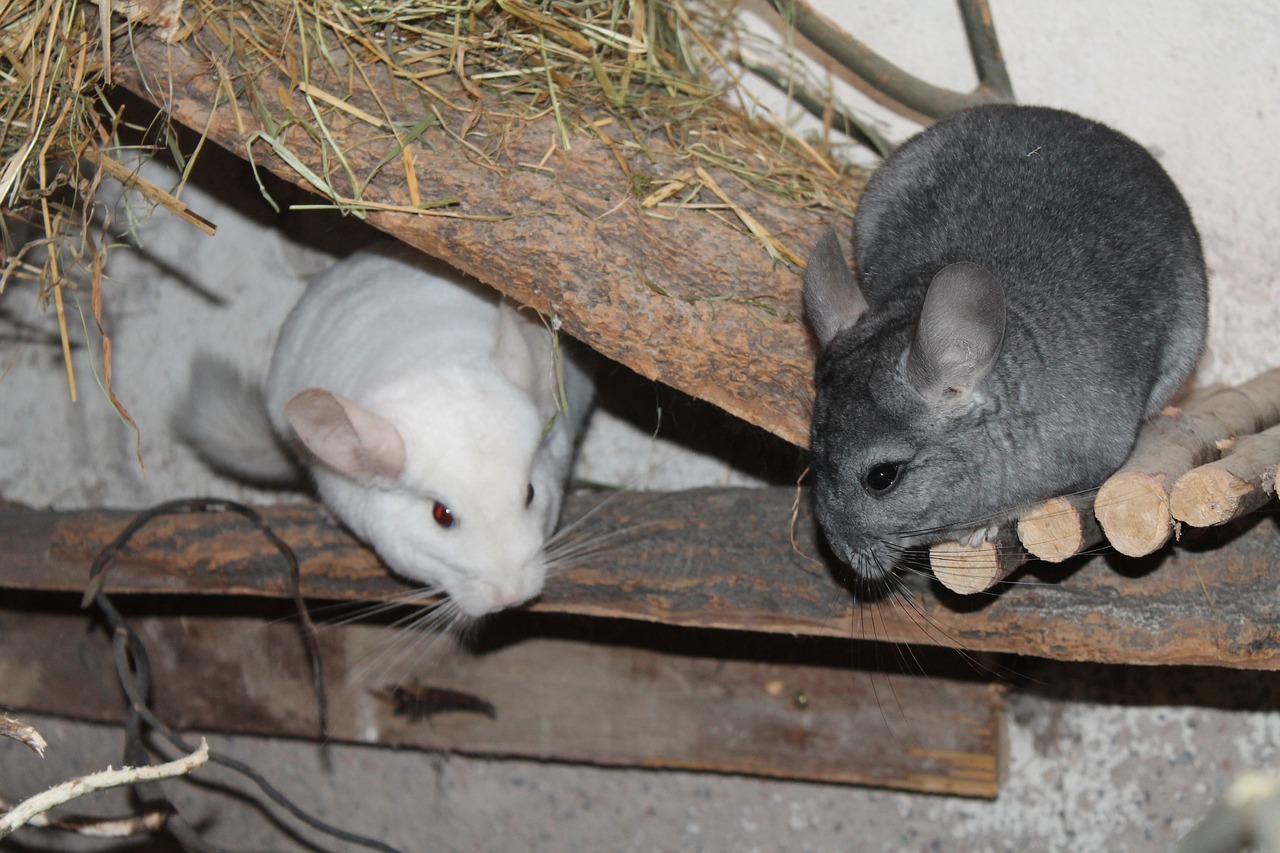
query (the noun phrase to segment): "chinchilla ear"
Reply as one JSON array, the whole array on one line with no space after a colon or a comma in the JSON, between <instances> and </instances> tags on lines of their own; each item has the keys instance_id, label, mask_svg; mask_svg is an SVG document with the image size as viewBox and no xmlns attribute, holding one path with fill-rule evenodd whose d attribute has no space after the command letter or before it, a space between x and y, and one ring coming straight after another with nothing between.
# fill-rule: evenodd
<instances>
[{"instance_id":1,"label":"chinchilla ear","mask_svg":"<svg viewBox=\"0 0 1280 853\"><path fill-rule=\"evenodd\" d=\"M824 347L841 331L853 325L868 308L868 304L844 259L838 238L834 231L828 230L819 240L809 257L804 278L804 302L806 317L820 345Z\"/></svg>"},{"instance_id":2,"label":"chinchilla ear","mask_svg":"<svg viewBox=\"0 0 1280 853\"><path fill-rule=\"evenodd\" d=\"M406 459L405 445L399 431L390 421L361 407L349 399L325 389L311 388L299 393L289 400L285 408L286 418L301 441L312 454L326 465L359 481L365 481L374 477L398 478L403 470Z\"/></svg>"},{"instance_id":3,"label":"chinchilla ear","mask_svg":"<svg viewBox=\"0 0 1280 853\"><path fill-rule=\"evenodd\" d=\"M932 405L951 410L970 401L976 388L989 373L1000 353L1005 326L1005 302L1003 288L988 271L972 263L962 262L949 265L935 275L929 287L911 345L907 361L907 380Z\"/></svg>"},{"instance_id":4,"label":"chinchilla ear","mask_svg":"<svg viewBox=\"0 0 1280 853\"><path fill-rule=\"evenodd\" d=\"M553 340L550 332L535 314L531 317L522 315L516 305L504 298L500 303L497 334L495 346L495 358L502 374L514 384L528 392L535 401L540 417L548 420L556 411Z\"/></svg>"}]
</instances>

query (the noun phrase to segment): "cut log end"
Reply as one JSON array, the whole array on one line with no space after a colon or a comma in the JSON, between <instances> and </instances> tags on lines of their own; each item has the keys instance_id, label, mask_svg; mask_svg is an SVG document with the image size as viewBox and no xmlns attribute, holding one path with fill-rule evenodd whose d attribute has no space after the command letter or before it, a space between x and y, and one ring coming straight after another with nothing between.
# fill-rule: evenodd
<instances>
[{"instance_id":1,"label":"cut log end","mask_svg":"<svg viewBox=\"0 0 1280 853\"><path fill-rule=\"evenodd\" d=\"M943 542L930 547L930 562L935 575L941 584L952 592L965 595L983 592L1002 580L1025 562L1028 555L1008 538L1002 537L996 541L990 541L974 546L959 542Z\"/></svg>"},{"instance_id":2,"label":"cut log end","mask_svg":"<svg viewBox=\"0 0 1280 853\"><path fill-rule=\"evenodd\" d=\"M1020 518L1017 525L1017 533L1023 547L1038 559L1058 564L1103 541L1102 533L1093 515L1091 493L1077 496L1052 498L1034 507Z\"/></svg>"},{"instance_id":3,"label":"cut log end","mask_svg":"<svg viewBox=\"0 0 1280 853\"><path fill-rule=\"evenodd\" d=\"M1173 537L1174 522L1169 510L1169 498L1165 474L1131 471L1118 474L1109 479L1099 491L1095 503L1095 513L1103 531L1114 548L1122 554L1133 557L1145 556L1159 549Z\"/></svg>"},{"instance_id":4,"label":"cut log end","mask_svg":"<svg viewBox=\"0 0 1280 853\"><path fill-rule=\"evenodd\" d=\"M1270 497L1259 483L1250 482L1222 468L1203 466L1189 472L1178 480L1170 494L1170 511L1175 518L1197 527L1206 527L1220 524L1264 505Z\"/></svg>"}]
</instances>

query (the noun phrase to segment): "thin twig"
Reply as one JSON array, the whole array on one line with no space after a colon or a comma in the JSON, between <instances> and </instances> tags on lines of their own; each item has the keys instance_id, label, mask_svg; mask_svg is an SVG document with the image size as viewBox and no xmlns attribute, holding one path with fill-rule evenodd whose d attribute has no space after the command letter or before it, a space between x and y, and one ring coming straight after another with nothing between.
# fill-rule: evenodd
<instances>
[{"instance_id":1,"label":"thin twig","mask_svg":"<svg viewBox=\"0 0 1280 853\"><path fill-rule=\"evenodd\" d=\"M87 157L126 188L135 190L150 201L163 207L212 237L216 232L216 225L193 211L185 204L166 191L143 178L134 170L127 167L98 150L90 148L86 153Z\"/></svg>"},{"instance_id":2,"label":"thin twig","mask_svg":"<svg viewBox=\"0 0 1280 853\"><path fill-rule=\"evenodd\" d=\"M28 823L34 816L93 792L149 781L161 780L183 775L209 761L209 748L203 737L198 747L189 754L164 764L105 770L59 784L18 804L10 811L0 816L0 838L5 837Z\"/></svg>"},{"instance_id":3,"label":"thin twig","mask_svg":"<svg viewBox=\"0 0 1280 853\"><path fill-rule=\"evenodd\" d=\"M730 54L728 58L738 63L785 94L806 111L825 122L829 120L831 128L854 140L870 147L883 157L892 152L893 144L879 133L870 123L862 121L836 106L830 97L823 96L777 67L739 54Z\"/></svg>"},{"instance_id":4,"label":"thin twig","mask_svg":"<svg viewBox=\"0 0 1280 853\"><path fill-rule=\"evenodd\" d=\"M34 727L22 721L0 713L0 735L16 740L26 745L43 757L47 746L47 742Z\"/></svg>"},{"instance_id":5,"label":"thin twig","mask_svg":"<svg viewBox=\"0 0 1280 853\"><path fill-rule=\"evenodd\" d=\"M93 838L128 838L163 829L173 814L167 809L158 809L121 818L74 816L55 818L43 813L33 816L25 825L32 828L52 829ZM0 798L0 811L9 811L14 806Z\"/></svg>"}]
</instances>

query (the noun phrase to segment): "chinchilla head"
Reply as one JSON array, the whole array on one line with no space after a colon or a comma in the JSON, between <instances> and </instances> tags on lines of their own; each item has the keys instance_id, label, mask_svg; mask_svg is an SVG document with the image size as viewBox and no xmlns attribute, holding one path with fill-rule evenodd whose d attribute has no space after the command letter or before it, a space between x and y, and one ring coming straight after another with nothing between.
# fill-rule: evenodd
<instances>
[{"instance_id":1,"label":"chinchilla head","mask_svg":"<svg viewBox=\"0 0 1280 853\"><path fill-rule=\"evenodd\" d=\"M491 360L480 360L468 367L421 365L368 390L359 402L322 388L309 388L292 397L286 407L287 422L311 467L324 502L399 575L447 595L457 612L470 619L524 602L541 592L547 571L545 544L557 521L565 483L555 447L567 425L558 419L552 379L552 344L546 330L505 303L499 310L496 348Z\"/></svg>"},{"instance_id":2,"label":"chinchilla head","mask_svg":"<svg viewBox=\"0 0 1280 853\"><path fill-rule=\"evenodd\" d=\"M986 270L969 263L951 264L920 284L924 300L907 298L870 307L844 261L837 238L830 231L819 242L810 259L805 278L806 315L822 348L816 375L817 392L811 438L813 485L816 515L833 551L862 577L872 579L887 575L904 548L943 538L938 531L969 526L977 515L996 510L978 484L999 481L998 467L1009 451L989 425L998 403L984 383L1000 354L1005 322L1004 290Z\"/></svg>"}]
</instances>

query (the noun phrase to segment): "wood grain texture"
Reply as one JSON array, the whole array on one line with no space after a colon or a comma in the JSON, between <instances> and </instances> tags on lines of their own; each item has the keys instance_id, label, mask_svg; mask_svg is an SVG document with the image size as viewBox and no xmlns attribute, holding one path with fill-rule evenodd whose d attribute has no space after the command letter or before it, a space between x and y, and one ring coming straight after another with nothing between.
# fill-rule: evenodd
<instances>
[{"instance_id":1,"label":"wood grain texture","mask_svg":"<svg viewBox=\"0 0 1280 853\"><path fill-rule=\"evenodd\" d=\"M697 166L672 147L664 126L647 126L641 116L624 129L615 121L594 134L574 136L570 151L560 150L554 116L514 123L498 103L485 101L479 122L467 131L468 114L442 111L449 128L428 128L411 147L421 200L459 199L450 212L472 219L373 211L367 217L374 226L471 274L517 300L561 320L566 332L642 375L708 401L795 444L807 446L814 349L802 320L800 272L774 259L713 192L703 190L700 199L722 209L643 209L636 187L660 185ZM229 71L258 94L233 106L225 102L220 68L209 56L229 61L216 46L203 45L199 36L179 45L163 45L146 36L119 45L118 81L177 120L229 150L305 187L310 185L254 134L264 129L254 112L265 110L263 92L273 114L306 116L309 110L294 84L271 66ZM391 134L320 103L327 127L356 175L374 175L360 198L383 205L403 206L411 203L402 159ZM707 168L718 186L793 253L803 258L827 224L849 234L850 222L828 209L806 207L747 184L722 169ZM276 134L308 168L334 182L337 192L354 194L344 173L299 126L285 125ZM378 80L379 103L408 126L422 121L423 95L400 81ZM443 77L432 84L465 104L460 88ZM373 100L357 92L348 102L378 114ZM860 171L849 178L854 187L866 180Z\"/></svg>"},{"instance_id":2,"label":"wood grain texture","mask_svg":"<svg viewBox=\"0 0 1280 853\"><path fill-rule=\"evenodd\" d=\"M1109 554L1052 566L1033 561L988 593L958 597L935 583L913 583L891 600L858 603L838 580L840 570L814 558L821 553L806 495L801 498L793 548L790 523L796 494L791 488L705 489L674 493L620 494L599 506L599 495L573 495L567 509L569 519L595 508L590 526L597 536L620 530L607 553L553 576L534 610L637 620L680 626L866 639L1116 663L1193 664L1280 670L1280 534L1272 518L1247 527L1229 524L1146 560L1133 560ZM246 523L235 517L205 514L157 519L117 558L106 584L107 591L282 596L285 570L279 555ZM0 587L81 592L93 557L134 515L124 511L42 512L12 508L0 513L0 538L8 544L0 563ZM263 507L263 514L301 558L304 593L314 598L350 600L391 599L404 594L408 588L386 574L374 556L312 506Z\"/></svg>"},{"instance_id":3,"label":"wood grain texture","mask_svg":"<svg viewBox=\"0 0 1280 853\"><path fill-rule=\"evenodd\" d=\"M812 644L771 637L786 650L753 660L749 641L701 643L678 651L593 634L589 641L539 633L537 616L523 628L474 653L455 652L386 663L386 645L397 641L397 631L378 625L331 626L322 631L331 739L464 753L597 764L725 772L985 797L998 793L1001 762L1002 690L981 681L958 680L935 672L928 678L850 669L847 641L816 650ZM227 731L283 737L319 737L315 693L296 627L290 620L201 611L168 615L131 611L127 617L149 652L154 680L153 705L165 721L178 729ZM115 723L124 713L106 632L90 630L91 614L0 607L0 633L13 653L0 660L0 705ZM418 721L397 712L384 696L396 684L461 691L494 706L494 713L443 712ZM884 706L876 691L894 699Z\"/></svg>"}]
</instances>

